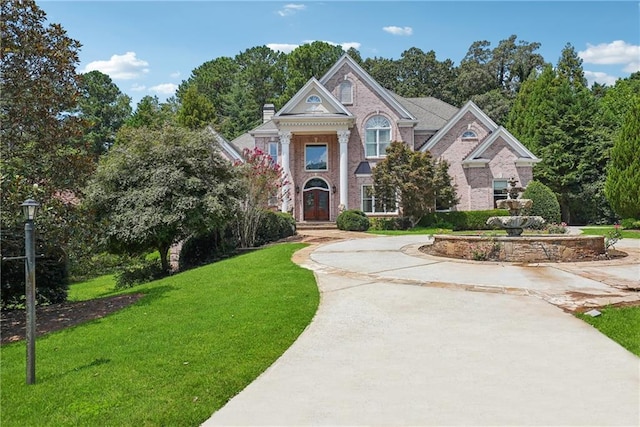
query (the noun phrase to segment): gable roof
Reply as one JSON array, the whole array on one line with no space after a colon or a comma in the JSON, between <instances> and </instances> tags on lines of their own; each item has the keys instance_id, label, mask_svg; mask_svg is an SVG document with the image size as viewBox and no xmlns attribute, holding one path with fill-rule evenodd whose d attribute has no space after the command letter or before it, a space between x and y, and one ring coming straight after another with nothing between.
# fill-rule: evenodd
<instances>
[{"instance_id":1,"label":"gable roof","mask_svg":"<svg viewBox=\"0 0 640 427\"><path fill-rule=\"evenodd\" d=\"M411 98L406 98L392 92L390 92L416 119L418 123L415 128L416 131L436 131L444 126L455 114L458 110L458 108L436 98L431 97Z\"/></svg>"},{"instance_id":2,"label":"gable roof","mask_svg":"<svg viewBox=\"0 0 640 427\"><path fill-rule=\"evenodd\" d=\"M336 99L318 80L313 77L274 115L272 120L276 120L285 116L298 115L323 117L334 116L353 117L350 111L345 108L343 104ZM323 100L323 107L326 102L333 111L324 112L322 111L312 111L301 113L293 111L298 105L305 102L308 96L315 92L319 93Z\"/></svg>"},{"instance_id":3,"label":"gable roof","mask_svg":"<svg viewBox=\"0 0 640 427\"><path fill-rule=\"evenodd\" d=\"M219 147L228 157L234 161L238 161L245 162L239 151L231 144L211 126L207 126L207 130L211 133Z\"/></svg>"},{"instance_id":4,"label":"gable roof","mask_svg":"<svg viewBox=\"0 0 640 427\"><path fill-rule=\"evenodd\" d=\"M420 150L424 152L434 147L457 123L466 114L470 112L483 124L492 132L498 129L498 125L488 116L474 103L472 101L468 101L447 123L444 127L439 130L437 134L428 141Z\"/></svg>"},{"instance_id":5,"label":"gable roof","mask_svg":"<svg viewBox=\"0 0 640 427\"><path fill-rule=\"evenodd\" d=\"M516 161L516 163L523 164L530 164L537 163L541 160L538 158L521 143L507 130L501 126L489 136L472 152L467 157L463 162L463 164L481 163L486 163L486 159L482 157L489 147L491 147L500 137L520 156Z\"/></svg>"},{"instance_id":6,"label":"gable roof","mask_svg":"<svg viewBox=\"0 0 640 427\"><path fill-rule=\"evenodd\" d=\"M375 80L354 60L348 55L348 54L344 53L339 59L324 75L319 81L324 86L340 69L344 64L348 65L359 78L367 83L377 93L379 97L383 99L393 107L404 120L416 121L416 117L413 116L410 111L405 108L388 90L383 87Z\"/></svg>"}]
</instances>

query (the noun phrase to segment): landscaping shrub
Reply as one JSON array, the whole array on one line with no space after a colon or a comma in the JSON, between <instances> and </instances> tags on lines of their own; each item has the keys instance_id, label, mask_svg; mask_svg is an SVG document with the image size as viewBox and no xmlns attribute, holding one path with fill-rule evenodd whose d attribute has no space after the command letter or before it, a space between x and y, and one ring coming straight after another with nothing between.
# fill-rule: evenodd
<instances>
[{"instance_id":1,"label":"landscaping shrub","mask_svg":"<svg viewBox=\"0 0 640 427\"><path fill-rule=\"evenodd\" d=\"M36 279L36 304L43 305L63 302L67 299L68 281L68 272L66 255L62 249L46 245L42 239L36 235L36 267L35 271ZM1 309L24 308L25 294L25 271L24 260L7 260L1 262L0 271L1 297ZM24 245L24 233L20 230L2 230L2 257L24 256L25 252ZM44 253L44 257L38 256Z\"/></svg>"},{"instance_id":2,"label":"landscaping shrub","mask_svg":"<svg viewBox=\"0 0 640 427\"><path fill-rule=\"evenodd\" d=\"M631 229L640 230L640 220L632 218L629 218L621 220L620 224L623 228L624 229Z\"/></svg>"},{"instance_id":3,"label":"landscaping shrub","mask_svg":"<svg viewBox=\"0 0 640 427\"><path fill-rule=\"evenodd\" d=\"M237 242L230 227L226 227L223 231L216 230L206 233L192 236L185 240L180 251L179 260L179 270L183 271L194 267L210 263L227 256L235 251L237 246Z\"/></svg>"},{"instance_id":4,"label":"landscaping shrub","mask_svg":"<svg viewBox=\"0 0 640 427\"><path fill-rule=\"evenodd\" d=\"M346 231L364 231L368 230L370 226L370 222L368 218L365 213L359 210L346 210L339 214L336 220L336 224L338 229Z\"/></svg>"},{"instance_id":5,"label":"landscaping shrub","mask_svg":"<svg viewBox=\"0 0 640 427\"><path fill-rule=\"evenodd\" d=\"M263 221L259 225L256 236L255 246L259 246L285 238L294 235L296 231L296 225L295 220L291 214L283 212L266 211Z\"/></svg>"},{"instance_id":6,"label":"landscaping shrub","mask_svg":"<svg viewBox=\"0 0 640 427\"><path fill-rule=\"evenodd\" d=\"M411 228L412 224L410 218L406 217L396 217L384 218L379 217L375 218L369 218L370 222L370 228L374 230L407 230Z\"/></svg>"},{"instance_id":7,"label":"landscaping shrub","mask_svg":"<svg viewBox=\"0 0 640 427\"><path fill-rule=\"evenodd\" d=\"M421 220L418 225L424 227L429 227L450 228L455 231L472 230L486 230L495 229L495 227L486 224L487 219L493 216L509 216L508 211L501 209L496 209L492 210L466 211L434 212L426 214Z\"/></svg>"},{"instance_id":8,"label":"landscaping shrub","mask_svg":"<svg viewBox=\"0 0 640 427\"><path fill-rule=\"evenodd\" d=\"M541 216L548 223L560 223L561 219L561 208L556 196L550 188L538 181L530 181L521 197L522 199L530 199L533 201L531 208L527 209L522 212L523 215Z\"/></svg>"},{"instance_id":9,"label":"landscaping shrub","mask_svg":"<svg viewBox=\"0 0 640 427\"><path fill-rule=\"evenodd\" d=\"M124 268L115 275L116 283L116 289L121 289L133 287L133 286L157 280L168 275L162 268L160 260L147 260L145 259Z\"/></svg>"}]
</instances>

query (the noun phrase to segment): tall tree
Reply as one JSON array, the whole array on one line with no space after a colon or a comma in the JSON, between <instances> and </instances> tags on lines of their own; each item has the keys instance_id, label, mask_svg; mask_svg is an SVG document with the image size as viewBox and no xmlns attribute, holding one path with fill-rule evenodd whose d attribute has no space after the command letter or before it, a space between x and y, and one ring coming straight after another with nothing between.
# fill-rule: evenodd
<instances>
[{"instance_id":1,"label":"tall tree","mask_svg":"<svg viewBox=\"0 0 640 427\"><path fill-rule=\"evenodd\" d=\"M442 62L437 60L435 52L432 50L426 53L419 49L414 47L402 53L401 58L398 62L398 84L395 89L400 96L411 97L419 97L432 96L447 102L453 102L453 84L455 80L455 74L453 62L448 59Z\"/></svg>"},{"instance_id":2,"label":"tall tree","mask_svg":"<svg viewBox=\"0 0 640 427\"><path fill-rule=\"evenodd\" d=\"M157 96L151 96L147 95L140 100L137 105L134 113L127 120L125 124L130 127L138 128L145 127L155 129L160 129L166 125L170 125L175 124L178 108L177 104L173 100L169 100L165 103L160 103Z\"/></svg>"},{"instance_id":3,"label":"tall tree","mask_svg":"<svg viewBox=\"0 0 640 427\"><path fill-rule=\"evenodd\" d=\"M105 152L113 145L117 131L131 115L131 98L121 92L108 75L97 70L81 75L81 95L78 101L77 112L86 122L87 126L84 137L89 143L96 158Z\"/></svg>"},{"instance_id":4,"label":"tall tree","mask_svg":"<svg viewBox=\"0 0 640 427\"><path fill-rule=\"evenodd\" d=\"M507 127L543 161L534 168L534 177L552 189L558 197L562 210L562 217L565 222L572 223L588 221L581 214L585 205L599 202L584 200L587 194L596 192L598 179L604 175L604 165L601 153L602 145L597 133L594 119L597 114L597 104L595 98L579 78L580 72L580 62L566 61L575 57L570 51L563 51L556 70L548 65L540 76L526 81L520 90L507 121Z\"/></svg>"},{"instance_id":5,"label":"tall tree","mask_svg":"<svg viewBox=\"0 0 640 427\"><path fill-rule=\"evenodd\" d=\"M617 214L624 218L640 218L640 154L640 108L640 95L636 95L630 109L626 115L620 132L611 151L611 160L608 170L605 187L606 196Z\"/></svg>"},{"instance_id":6,"label":"tall tree","mask_svg":"<svg viewBox=\"0 0 640 427\"><path fill-rule=\"evenodd\" d=\"M214 123L216 118L214 108L210 101L202 94L198 93L195 86L190 86L183 95L181 104L178 110L176 118L177 123L182 126L192 130L201 129Z\"/></svg>"},{"instance_id":7,"label":"tall tree","mask_svg":"<svg viewBox=\"0 0 640 427\"><path fill-rule=\"evenodd\" d=\"M0 155L2 161L2 175L0 197L0 219L2 228L11 228L21 222L19 204L29 196L36 198L43 206L37 227L49 241L68 249L73 231L80 229L82 221L74 202L80 194L86 179L95 167L90 149L82 138L82 120L71 113L77 104L81 85L76 71L80 43L68 37L65 30L58 24L45 25L46 15L32 0L2 0L1 7L0 35L2 42L0 53Z\"/></svg>"},{"instance_id":8,"label":"tall tree","mask_svg":"<svg viewBox=\"0 0 640 427\"><path fill-rule=\"evenodd\" d=\"M394 141L387 148L386 157L376 165L372 172L374 183L374 193L377 201L388 207L396 206L400 207L402 215L410 218L413 228L425 214L434 210L436 206L446 208L455 203L456 196L448 171L448 165L445 163L437 165L429 152L414 151L402 142Z\"/></svg>"},{"instance_id":9,"label":"tall tree","mask_svg":"<svg viewBox=\"0 0 640 427\"><path fill-rule=\"evenodd\" d=\"M101 158L98 168L88 187L86 204L96 215L97 220L104 225L104 244L113 253L133 253L151 250L159 250L163 270L169 271L168 254L170 246L193 233L205 232L223 224L231 216L231 203L236 194L231 165L224 161L210 141L209 134L204 131L195 132L179 127L166 126L161 129L124 127L118 134L118 141L110 151Z\"/></svg>"},{"instance_id":10,"label":"tall tree","mask_svg":"<svg viewBox=\"0 0 640 427\"><path fill-rule=\"evenodd\" d=\"M308 44L304 44L298 47L287 55L287 74L286 89L280 102L281 106L287 101L312 77L321 78L329 69L344 53L342 47L319 41L315 41Z\"/></svg>"}]
</instances>

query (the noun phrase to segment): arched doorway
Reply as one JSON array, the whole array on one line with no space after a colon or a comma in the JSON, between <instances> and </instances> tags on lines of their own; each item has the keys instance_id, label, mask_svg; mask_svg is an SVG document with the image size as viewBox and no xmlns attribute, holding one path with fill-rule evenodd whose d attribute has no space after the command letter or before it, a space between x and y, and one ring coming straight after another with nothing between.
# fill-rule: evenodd
<instances>
[{"instance_id":1,"label":"arched doorway","mask_svg":"<svg viewBox=\"0 0 640 427\"><path fill-rule=\"evenodd\" d=\"M326 181L320 178L312 178L305 184L303 192L304 220L307 221L329 221L329 186Z\"/></svg>"}]
</instances>

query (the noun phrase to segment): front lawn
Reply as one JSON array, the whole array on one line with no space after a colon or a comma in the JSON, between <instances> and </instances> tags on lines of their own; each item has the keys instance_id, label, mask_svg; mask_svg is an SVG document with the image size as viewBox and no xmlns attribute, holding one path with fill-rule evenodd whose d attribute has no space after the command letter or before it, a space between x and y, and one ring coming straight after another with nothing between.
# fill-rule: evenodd
<instances>
[{"instance_id":1,"label":"front lawn","mask_svg":"<svg viewBox=\"0 0 640 427\"><path fill-rule=\"evenodd\" d=\"M606 236L615 231L615 226L586 226L581 228L584 235L595 235ZM622 238L631 238L640 239L640 230L626 229L619 228Z\"/></svg>"},{"instance_id":2,"label":"front lawn","mask_svg":"<svg viewBox=\"0 0 640 427\"><path fill-rule=\"evenodd\" d=\"M291 256L303 244L283 244L246 254L169 277L126 291L146 294L138 303L104 318L37 338L36 385L25 386L25 344L19 343L4 345L1 350L1 426L97 426L102 425L197 426L252 381L281 355L294 341L310 322L318 306L319 296L313 273L292 263ZM71 296L81 300L97 288L96 296L110 292L106 285L72 287Z\"/></svg>"},{"instance_id":3,"label":"front lawn","mask_svg":"<svg viewBox=\"0 0 640 427\"><path fill-rule=\"evenodd\" d=\"M602 314L597 317L593 317L582 314L577 314L578 317L597 328L601 332L627 349L636 355L640 357L640 306L634 306L632 307L621 307L617 308L613 307L598 309Z\"/></svg>"}]
</instances>

